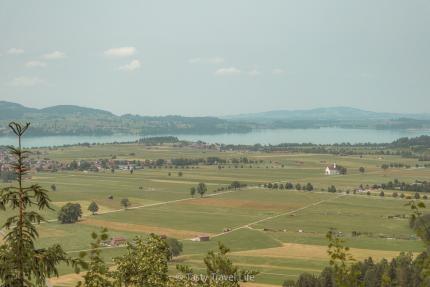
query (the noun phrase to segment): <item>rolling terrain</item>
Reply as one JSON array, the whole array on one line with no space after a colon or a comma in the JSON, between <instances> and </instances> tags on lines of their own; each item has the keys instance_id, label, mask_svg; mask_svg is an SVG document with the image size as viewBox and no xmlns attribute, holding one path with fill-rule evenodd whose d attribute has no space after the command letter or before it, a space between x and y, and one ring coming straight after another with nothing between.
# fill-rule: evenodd
<instances>
[{"instance_id":1,"label":"rolling terrain","mask_svg":"<svg viewBox=\"0 0 430 287\"><path fill-rule=\"evenodd\" d=\"M188 117L176 115L158 116L130 115L132 114L116 115L110 112L98 109L67 105L56 106L39 109L26 107L15 103L0 101L0 126L5 127L0 129L0 136L11 136L6 124L12 121L28 121L32 123L32 128L29 132L29 136L84 135L96 136L121 134L134 135L176 134L204 134L245 133L257 129L280 129L284 128L299 129L334 127L353 129L397 129L401 130L410 129L430 129L430 114L377 113L348 107L337 107L306 110L283 110L252 114L245 114L222 117L207 116L201 117Z\"/></svg>"},{"instance_id":2,"label":"rolling terrain","mask_svg":"<svg viewBox=\"0 0 430 287\"><path fill-rule=\"evenodd\" d=\"M396 179L409 183L430 178L430 168L416 168L417 160L393 155L354 155L346 156L327 154L248 151L224 151L187 147L176 147L170 144L147 146L135 144L108 144L85 147L81 146L32 150L34 159L50 158L60 162L69 162L75 160L94 160L113 157L123 161L217 157L228 161L220 168L216 165L199 164L181 167L166 165L138 170L132 174L127 170L102 170L98 172L80 171L33 172L31 180L49 189L52 184L56 184L56 190L49 193L56 210L68 202L80 203L84 214L81 220L74 224L60 224L56 218L57 211L48 211L45 216L49 223L40 225L40 246L46 246L59 241L71 255L88 249L91 241L90 233L107 226L110 236L131 239L136 236L147 236L150 232L180 239L184 246L184 252L171 263L171 273L175 273L175 264L188 264L198 271L203 268L202 258L208 250L215 249L219 240L232 249L231 259L240 266L259 271L256 282L265 286L280 286L285 279L293 279L303 272L318 273L328 264L326 232L333 228L343 234L355 257L360 260L372 255L374 259L395 257L400 251L421 252L424 247L408 226L410 210L405 204L409 200L390 196L398 190L385 190L385 196L380 196L377 189L371 191L370 195L351 192L361 185L381 184ZM63 267L61 277L52 281L55 286L74 286L77 278L68 267ZM284 184L288 182L304 186L310 182L314 187L313 191L267 188L268 183ZM348 168L347 175L324 176L325 166L333 162ZM189 189L202 181L208 186L208 191L203 198L190 196ZM124 252L123 247L104 248L103 255L108 261ZM380 169L383 163L401 162L411 167ZM86 209L93 200L101 207L97 215L93 215ZM205 234L212 238L207 242L194 242L189 239ZM247 185L239 189L226 189L235 180ZM120 205L121 198L128 198L132 205L126 210ZM231 160L245 157L254 163L236 164ZM337 192L327 192L327 188L335 184ZM402 192L407 196L413 196L414 192ZM359 172L359 167L365 167L365 173ZM2 212L1 220L10 214Z\"/></svg>"}]
</instances>

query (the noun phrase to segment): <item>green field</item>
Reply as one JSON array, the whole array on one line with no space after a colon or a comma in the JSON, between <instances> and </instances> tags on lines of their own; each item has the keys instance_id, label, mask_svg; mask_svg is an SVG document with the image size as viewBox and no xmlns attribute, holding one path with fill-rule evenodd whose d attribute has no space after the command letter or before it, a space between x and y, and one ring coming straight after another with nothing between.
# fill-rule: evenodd
<instances>
[{"instance_id":1,"label":"green field","mask_svg":"<svg viewBox=\"0 0 430 287\"><path fill-rule=\"evenodd\" d=\"M396 178L402 181L411 182L430 178L430 168L413 168L418 161L394 156L343 156L308 154L248 152L225 152L168 146L146 147L138 145L98 145L90 147L75 147L40 150L40 157L64 161L85 159L90 160L115 157L119 159L142 160L147 159L198 158L212 156L228 159L244 157L262 162L237 166L228 163L224 167L201 165L190 168L163 168L138 170L131 174L127 171L78 172L74 171L32 173L31 182L37 182L48 189L54 183L58 189L49 193L56 210L67 202L79 202L86 213L80 223L65 225L55 222L56 211L45 212L45 218L53 221L40 226L40 246L60 242L69 253L89 249L90 234L103 226L109 229L110 236L122 236L128 238L153 232L181 239L184 245L184 253L172 263L172 273L177 262L190 265L196 269L203 268L202 258L208 250L216 248L218 240L232 249L232 257L238 265L260 271L256 282L278 286L286 279L295 278L304 271L317 273L329 262L325 253L327 242L324 236L331 227L343 233L357 258L394 256L401 251L420 252L424 247L409 228L407 216L410 212L406 199L394 198L386 191L386 197L379 197L376 192L370 196L343 193L359 186L384 183ZM315 191L279 190L268 189L261 186L268 182L303 184L312 183ZM348 175L324 176L325 166L334 162L348 168ZM204 198L190 198L189 189L201 182L208 184L208 192ZM225 192L215 191L221 187L225 187L235 180L246 183L249 187ZM400 162L413 166L408 169L403 168L381 169L381 163ZM101 208L101 214L93 216L87 212L88 203L95 200ZM104 255L108 260L124 252L122 247L104 250ZM208 242L192 242L190 238L207 233L213 238ZM128 198L132 204L130 210L122 210L120 203L121 198ZM329 185L335 185L339 192L333 194L326 191ZM405 213L406 218L397 219L388 217ZM0 222L4 220L10 212L1 212ZM352 231L361 232L360 236L352 237ZM366 171L362 175L357 169L362 166ZM62 268L63 275L71 271L66 268ZM224 228L232 228L231 232L223 233Z\"/></svg>"}]
</instances>

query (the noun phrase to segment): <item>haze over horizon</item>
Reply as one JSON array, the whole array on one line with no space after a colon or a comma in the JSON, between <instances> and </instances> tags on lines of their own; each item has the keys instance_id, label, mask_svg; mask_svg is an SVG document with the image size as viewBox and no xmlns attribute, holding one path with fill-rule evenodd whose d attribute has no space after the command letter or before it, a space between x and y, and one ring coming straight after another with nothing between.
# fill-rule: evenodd
<instances>
[{"instance_id":1,"label":"haze over horizon","mask_svg":"<svg viewBox=\"0 0 430 287\"><path fill-rule=\"evenodd\" d=\"M380 111L362 109L354 107L346 106L333 106L331 107L321 107L302 109L280 109L267 111L267 110L260 111L247 113L240 113L225 115L207 114L209 115L198 115L204 117L223 117L227 118L244 115L261 115L274 112L304 112L320 110L337 110L345 112L350 109L360 111L381 114L397 114L400 116L417 115L430 116L430 112L416 113L396 113ZM57 107L65 106L78 107L84 108L93 109L109 112L117 116L133 115L144 116L186 116L188 115L176 114L158 114L152 115L125 113L116 113L110 110L98 107L81 105L69 104L65 104L46 106L36 107L38 106L31 106L23 104L16 102L4 101L0 100L0 106L4 103L17 104L27 108L33 108L41 110L43 109Z\"/></svg>"},{"instance_id":2,"label":"haze over horizon","mask_svg":"<svg viewBox=\"0 0 430 287\"><path fill-rule=\"evenodd\" d=\"M165 115L206 115L217 116L283 110L293 110L345 106L378 112L427 113L430 102L430 38L424 36L430 33L430 3L422 0L404 1L343 1L339 0L319 1L228 1L206 2L191 0L178 2L156 1L78 1L68 2L32 1L1 1L0 6L0 99L38 108L68 104L107 110L116 114Z\"/></svg>"}]
</instances>

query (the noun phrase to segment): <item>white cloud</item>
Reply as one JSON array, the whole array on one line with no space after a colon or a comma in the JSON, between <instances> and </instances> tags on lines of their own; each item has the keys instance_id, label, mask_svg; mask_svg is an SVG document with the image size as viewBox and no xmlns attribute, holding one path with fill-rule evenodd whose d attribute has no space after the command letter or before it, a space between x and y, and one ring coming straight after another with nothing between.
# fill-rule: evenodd
<instances>
[{"instance_id":1,"label":"white cloud","mask_svg":"<svg viewBox=\"0 0 430 287\"><path fill-rule=\"evenodd\" d=\"M25 66L30 68L33 67L46 67L47 65L46 63L41 61L33 60L34 61L30 61L26 62Z\"/></svg>"},{"instance_id":2,"label":"white cloud","mask_svg":"<svg viewBox=\"0 0 430 287\"><path fill-rule=\"evenodd\" d=\"M137 51L135 47L121 47L117 48L112 48L105 51L104 50L104 55L110 57L117 57L121 58L124 57L128 57L134 55L136 52Z\"/></svg>"},{"instance_id":3,"label":"white cloud","mask_svg":"<svg viewBox=\"0 0 430 287\"><path fill-rule=\"evenodd\" d=\"M227 68L221 68L217 70L216 69L215 75L220 76L233 76L240 75L241 73L241 71L235 67L229 67Z\"/></svg>"},{"instance_id":4,"label":"white cloud","mask_svg":"<svg viewBox=\"0 0 430 287\"><path fill-rule=\"evenodd\" d=\"M126 71L134 71L141 68L141 62L139 60L135 59L130 62L130 63L123 66L119 67L119 70Z\"/></svg>"},{"instance_id":5,"label":"white cloud","mask_svg":"<svg viewBox=\"0 0 430 287\"><path fill-rule=\"evenodd\" d=\"M24 50L20 48L11 48L6 52L9 54L17 55L19 54L23 54L24 52Z\"/></svg>"},{"instance_id":6,"label":"white cloud","mask_svg":"<svg viewBox=\"0 0 430 287\"><path fill-rule=\"evenodd\" d=\"M284 70L280 68L277 68L272 70L272 74L277 75L281 75L285 73L285 72Z\"/></svg>"},{"instance_id":7,"label":"white cloud","mask_svg":"<svg viewBox=\"0 0 430 287\"><path fill-rule=\"evenodd\" d=\"M248 73L248 75L255 77L255 76L259 76L261 73L261 72L254 68L255 69L250 70Z\"/></svg>"},{"instance_id":8,"label":"white cloud","mask_svg":"<svg viewBox=\"0 0 430 287\"><path fill-rule=\"evenodd\" d=\"M46 60L56 60L65 58L66 56L64 52L56 51L52 51L54 52L48 53L43 55L43 58Z\"/></svg>"},{"instance_id":9,"label":"white cloud","mask_svg":"<svg viewBox=\"0 0 430 287\"><path fill-rule=\"evenodd\" d=\"M187 61L191 64L193 64L199 63L203 60L201 58L192 58Z\"/></svg>"},{"instance_id":10,"label":"white cloud","mask_svg":"<svg viewBox=\"0 0 430 287\"><path fill-rule=\"evenodd\" d=\"M224 59L221 57L202 58L197 58L192 58L187 61L191 64L196 64L200 63L207 64L212 64L216 65L224 63Z\"/></svg>"},{"instance_id":11,"label":"white cloud","mask_svg":"<svg viewBox=\"0 0 430 287\"><path fill-rule=\"evenodd\" d=\"M47 83L43 80L37 77L16 77L8 84L9 86L20 87L32 87L34 86L46 84Z\"/></svg>"}]
</instances>

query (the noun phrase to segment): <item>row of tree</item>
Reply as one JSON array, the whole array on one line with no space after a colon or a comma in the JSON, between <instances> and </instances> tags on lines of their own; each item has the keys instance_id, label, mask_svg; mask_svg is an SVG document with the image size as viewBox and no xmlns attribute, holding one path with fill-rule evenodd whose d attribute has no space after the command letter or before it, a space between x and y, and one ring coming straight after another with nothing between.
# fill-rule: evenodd
<instances>
[{"instance_id":1,"label":"row of tree","mask_svg":"<svg viewBox=\"0 0 430 287\"><path fill-rule=\"evenodd\" d=\"M413 183L400 182L398 179L394 179L394 181L389 181L389 182L378 185L374 185L371 187L376 188L380 188L390 190L397 189L401 191L425 192L430 192L430 182L428 181L421 181L417 180Z\"/></svg>"},{"instance_id":2,"label":"row of tree","mask_svg":"<svg viewBox=\"0 0 430 287\"><path fill-rule=\"evenodd\" d=\"M412 167L408 164L398 163L384 163L386 164L382 164L381 167L384 171L385 170L389 168L406 168L408 169Z\"/></svg>"},{"instance_id":3,"label":"row of tree","mask_svg":"<svg viewBox=\"0 0 430 287\"><path fill-rule=\"evenodd\" d=\"M190 190L190 194L193 198L197 192L202 198L207 191L208 190L206 184L204 183L200 183L195 187L191 187Z\"/></svg>"},{"instance_id":4,"label":"row of tree","mask_svg":"<svg viewBox=\"0 0 430 287\"><path fill-rule=\"evenodd\" d=\"M82 208L80 204L78 203L68 203L61 207L58 213L58 217L57 218L60 223L65 224L69 224L77 222L82 216ZM99 211L99 207L97 203L93 201L89 204L88 208L88 212L89 211L94 215ZM127 198L122 198L120 202L121 206L125 209L126 209L131 206L131 201Z\"/></svg>"},{"instance_id":5,"label":"row of tree","mask_svg":"<svg viewBox=\"0 0 430 287\"><path fill-rule=\"evenodd\" d=\"M266 188L273 189L278 189L282 190L286 189L289 190L294 189L299 190L312 191L314 190L314 186L310 183L305 184L303 185L299 183L298 183L294 185L293 183L289 182L288 182L284 184L282 183L270 183L262 185Z\"/></svg>"}]
</instances>

